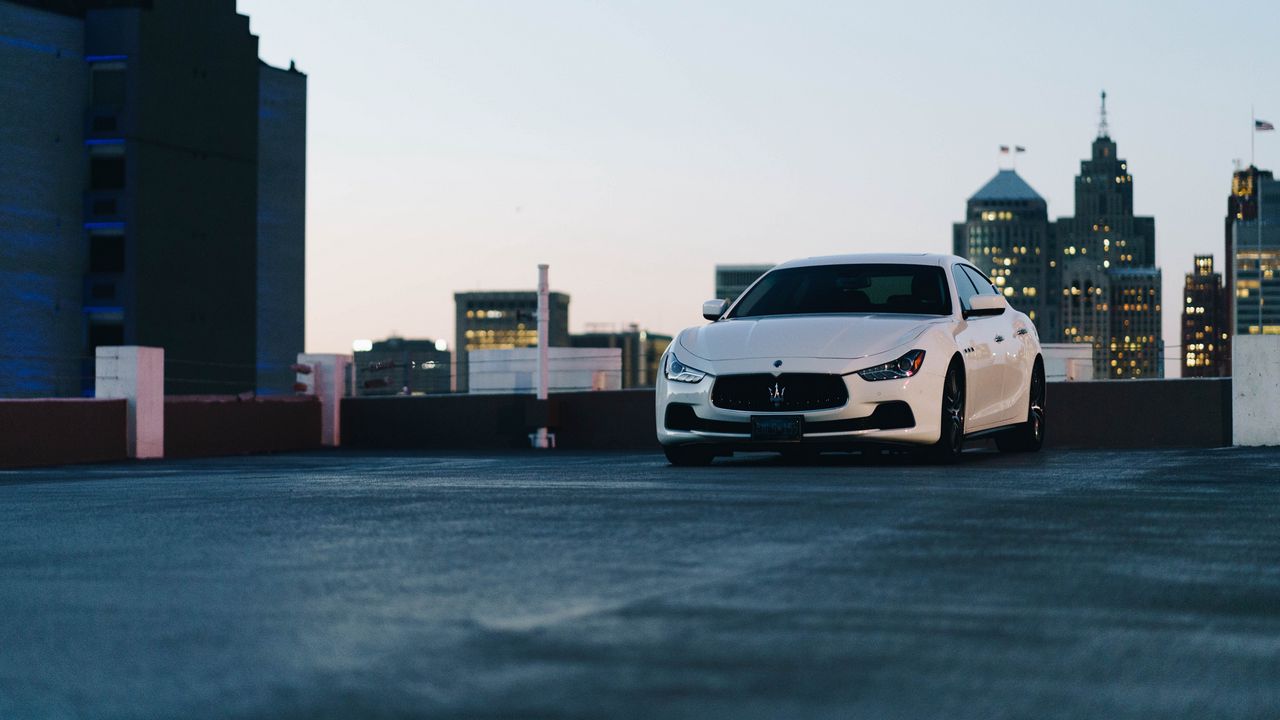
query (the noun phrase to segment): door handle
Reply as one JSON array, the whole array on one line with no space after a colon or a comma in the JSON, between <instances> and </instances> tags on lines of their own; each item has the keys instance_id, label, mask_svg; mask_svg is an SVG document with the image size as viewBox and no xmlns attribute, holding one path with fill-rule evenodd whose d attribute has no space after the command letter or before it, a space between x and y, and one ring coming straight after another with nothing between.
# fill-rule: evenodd
<instances>
[{"instance_id":1,"label":"door handle","mask_svg":"<svg viewBox=\"0 0 1280 720\"><path fill-rule=\"evenodd\" d=\"M996 335L994 339L996 343L1000 343L1004 341L1006 339L1001 335Z\"/></svg>"}]
</instances>

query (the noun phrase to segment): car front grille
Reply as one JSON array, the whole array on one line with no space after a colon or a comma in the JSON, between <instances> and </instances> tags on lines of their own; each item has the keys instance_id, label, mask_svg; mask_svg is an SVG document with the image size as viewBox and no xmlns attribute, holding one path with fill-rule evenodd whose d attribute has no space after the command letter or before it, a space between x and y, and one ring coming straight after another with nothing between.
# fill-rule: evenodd
<instances>
[{"instance_id":1,"label":"car front grille","mask_svg":"<svg viewBox=\"0 0 1280 720\"><path fill-rule=\"evenodd\" d=\"M794 412L842 407L848 400L847 388L841 375L786 373L776 376L765 373L717 376L712 391L712 402L716 407L732 410L768 412Z\"/></svg>"}]
</instances>

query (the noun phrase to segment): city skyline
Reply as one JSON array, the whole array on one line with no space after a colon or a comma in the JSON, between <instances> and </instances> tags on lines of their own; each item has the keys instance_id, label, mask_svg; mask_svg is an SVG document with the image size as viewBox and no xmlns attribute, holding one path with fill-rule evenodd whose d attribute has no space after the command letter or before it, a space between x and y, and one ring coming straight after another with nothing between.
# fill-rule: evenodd
<instances>
[{"instance_id":1,"label":"city skyline","mask_svg":"<svg viewBox=\"0 0 1280 720\"><path fill-rule=\"evenodd\" d=\"M1157 266L1180 269L1192 255L1212 252L1221 264L1221 193L1229 187L1234 158L1249 162L1250 105L1263 120L1280 115L1280 98L1266 79L1280 73L1280 58L1248 54L1250 73L1239 72L1242 49L1262 46L1280 11L1261 3L1230 14L1185 4L1153 14L1137 4L1047 8L1030 18L1012 4L986 5L981 12L930 4L908 15L891 8L851 8L806 4L780 13L765 6L585 5L558 2L496 7L390 4L398 23L374 22L367 13L340 5L241 0L266 60L281 66L293 58L312 76L309 197L308 350L348 352L353 338L391 335L450 337L453 291L532 288L536 262L550 262L552 286L575 296L574 332L591 322L634 322L661 333L696 324L713 265L821 254L881 250L945 251L966 198L999 168L998 145L1023 145L1017 171L1046 198L1051 216L1068 215L1080 147L1095 135L1098 90L1108 90L1111 128L1142 183L1135 194L1135 213L1157 218ZM1255 162L1267 169L1280 155L1273 138L1261 137ZM1181 294L1182 272L1166 272L1161 292L1167 301ZM1164 314L1164 337L1179 337L1177 313ZM367 291L357 298L341 291L353 285Z\"/></svg>"}]
</instances>

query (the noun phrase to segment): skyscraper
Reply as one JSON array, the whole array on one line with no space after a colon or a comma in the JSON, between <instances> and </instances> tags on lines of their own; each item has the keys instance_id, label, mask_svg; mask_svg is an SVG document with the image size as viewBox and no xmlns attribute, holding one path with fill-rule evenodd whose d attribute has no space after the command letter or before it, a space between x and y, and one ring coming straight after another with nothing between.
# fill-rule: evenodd
<instances>
[{"instance_id":1,"label":"skyscraper","mask_svg":"<svg viewBox=\"0 0 1280 720\"><path fill-rule=\"evenodd\" d=\"M1046 201L1012 169L1002 169L967 201L966 220L953 226L953 253L968 259L988 276L1015 308L1026 313L1035 322L1042 336L1053 337L1057 332L1055 314L1046 312L1047 303L1052 302L1053 294L1048 292L1050 233Z\"/></svg>"},{"instance_id":2,"label":"skyscraper","mask_svg":"<svg viewBox=\"0 0 1280 720\"><path fill-rule=\"evenodd\" d=\"M455 384L454 389L459 392L468 392L469 364L469 351L477 350L537 347L537 291L525 291L483 291L455 293L455 327L456 339L453 351ZM566 347L570 345L568 327L569 295L553 291L549 295L549 347Z\"/></svg>"},{"instance_id":3,"label":"skyscraper","mask_svg":"<svg viewBox=\"0 0 1280 720\"><path fill-rule=\"evenodd\" d=\"M302 348L302 264L305 145L305 76L262 67L247 18L221 0L0 0L0 86L23 89L4 93L0 127L0 263L0 303L13 321L0 336L0 395L75 395L93 389L92 354L98 345L139 344L165 348L167 393L239 393L266 385L292 387L288 372L261 379L258 370L290 361Z\"/></svg>"},{"instance_id":4,"label":"skyscraper","mask_svg":"<svg viewBox=\"0 0 1280 720\"><path fill-rule=\"evenodd\" d=\"M1273 172L1252 167L1234 173L1226 220L1226 256L1229 260L1227 271L1228 324L1233 334L1280 334L1280 183L1273 178Z\"/></svg>"},{"instance_id":5,"label":"skyscraper","mask_svg":"<svg viewBox=\"0 0 1280 720\"><path fill-rule=\"evenodd\" d=\"M1226 375L1224 342L1228 334L1223 283L1221 274L1214 271L1213 255L1197 255L1194 259L1194 271L1185 276L1182 324L1182 376L1187 377L1218 377Z\"/></svg>"},{"instance_id":6,"label":"skyscraper","mask_svg":"<svg viewBox=\"0 0 1280 720\"><path fill-rule=\"evenodd\" d=\"M1116 143L1110 136L1106 113L1106 96L1103 92L1100 123L1090 158L1081 162L1081 169L1075 180L1075 215L1057 219L1053 232L1054 257L1050 261L1050 274L1059 306L1057 334L1048 336L1053 341L1093 344L1096 378L1163 377L1161 314L1161 271L1155 267L1155 231L1153 218L1133 215L1133 179L1126 161L1118 156Z\"/></svg>"}]
</instances>

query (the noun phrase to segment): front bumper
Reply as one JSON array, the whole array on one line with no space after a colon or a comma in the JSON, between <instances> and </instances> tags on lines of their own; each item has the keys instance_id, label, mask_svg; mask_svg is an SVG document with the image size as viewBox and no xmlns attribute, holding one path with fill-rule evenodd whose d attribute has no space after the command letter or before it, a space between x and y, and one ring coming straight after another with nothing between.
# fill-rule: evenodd
<instances>
[{"instance_id":1,"label":"front bumper","mask_svg":"<svg viewBox=\"0 0 1280 720\"><path fill-rule=\"evenodd\" d=\"M897 351L855 361L823 359L787 359L787 372L818 373L842 376L849 399L839 407L799 412L771 412L732 410L714 405L711 392L717 377L742 374L774 373L773 359L738 360L716 363L714 369L700 368L712 373L698 383L671 382L660 371L656 387L656 412L657 440L663 445L706 444L744 450L753 449L770 450L797 444L755 441L750 432L752 416L779 415L801 415L804 419L804 432L799 444L832 448L861 445L930 445L938 440L940 427L940 405L945 369L938 373L930 364L939 365L938 359L926 357L924 367L913 377L898 380L866 381L855 371L895 359L902 354Z\"/></svg>"}]
</instances>

